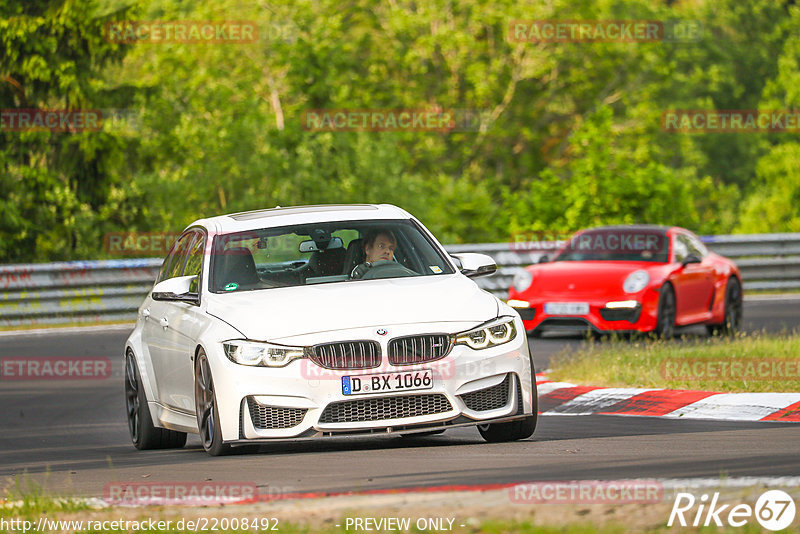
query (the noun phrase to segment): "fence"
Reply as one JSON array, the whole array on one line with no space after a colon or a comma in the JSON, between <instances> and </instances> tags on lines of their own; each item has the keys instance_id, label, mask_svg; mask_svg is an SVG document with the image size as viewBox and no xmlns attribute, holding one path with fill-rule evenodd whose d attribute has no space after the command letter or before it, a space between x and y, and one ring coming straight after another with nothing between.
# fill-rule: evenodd
<instances>
[{"instance_id":1,"label":"fence","mask_svg":"<svg viewBox=\"0 0 800 534\"><path fill-rule=\"evenodd\" d=\"M112 260L13 265L0 265L0 326L35 324L132 320L136 318L136 310L151 287L161 264L161 258L153 259ZM800 289L800 233L786 234L725 235L703 237L704 242L714 251L735 260L740 267L745 290L785 290ZM536 262L547 252L541 249L519 250L524 244L516 243L454 245L445 247L450 253L477 252L491 255L498 265L498 272L492 276L477 278L476 282L483 288L504 299L516 269Z\"/></svg>"}]
</instances>

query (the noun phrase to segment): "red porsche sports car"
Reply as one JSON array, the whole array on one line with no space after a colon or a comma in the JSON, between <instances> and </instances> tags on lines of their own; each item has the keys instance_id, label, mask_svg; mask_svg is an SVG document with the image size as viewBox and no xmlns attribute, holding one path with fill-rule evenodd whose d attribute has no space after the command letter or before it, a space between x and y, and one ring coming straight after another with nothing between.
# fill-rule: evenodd
<instances>
[{"instance_id":1,"label":"red porsche sports car","mask_svg":"<svg viewBox=\"0 0 800 534\"><path fill-rule=\"evenodd\" d=\"M742 315L742 285L739 270L731 260L709 251L697 236L683 228L645 225L601 227L577 232L552 259L520 270L514 279L510 289L508 303L518 311L528 332L536 336L546 329L603 332L653 332L664 337L672 336L677 325L705 324L710 333L733 333L739 328Z\"/></svg>"}]
</instances>

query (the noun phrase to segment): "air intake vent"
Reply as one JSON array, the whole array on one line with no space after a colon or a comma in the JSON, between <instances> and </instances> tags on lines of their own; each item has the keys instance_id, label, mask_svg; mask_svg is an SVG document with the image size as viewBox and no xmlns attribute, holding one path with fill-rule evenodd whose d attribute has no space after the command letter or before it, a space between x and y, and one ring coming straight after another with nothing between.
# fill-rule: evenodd
<instances>
[{"instance_id":1,"label":"air intake vent","mask_svg":"<svg viewBox=\"0 0 800 534\"><path fill-rule=\"evenodd\" d=\"M374 421L416 417L447 412L452 410L451 404L443 394L427 394L421 395L386 397L335 402L328 405L325 409L320 419L320 423L340 423Z\"/></svg>"},{"instance_id":2,"label":"air intake vent","mask_svg":"<svg viewBox=\"0 0 800 534\"><path fill-rule=\"evenodd\" d=\"M498 409L507 405L509 401L509 389L510 373L500 384L490 387L468 393L460 396L468 408L475 411L486 411Z\"/></svg>"},{"instance_id":3,"label":"air intake vent","mask_svg":"<svg viewBox=\"0 0 800 534\"><path fill-rule=\"evenodd\" d=\"M250 397L248 397L247 401L250 414L254 427L258 429L281 429L290 428L299 425L302 421L307 411L306 409L289 408L269 406L260 404Z\"/></svg>"}]
</instances>

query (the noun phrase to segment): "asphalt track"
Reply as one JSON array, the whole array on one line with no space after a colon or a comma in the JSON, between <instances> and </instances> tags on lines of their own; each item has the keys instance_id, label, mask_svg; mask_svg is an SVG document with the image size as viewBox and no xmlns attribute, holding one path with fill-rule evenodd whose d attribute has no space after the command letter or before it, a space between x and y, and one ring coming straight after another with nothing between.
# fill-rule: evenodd
<instances>
[{"instance_id":1,"label":"asphalt track","mask_svg":"<svg viewBox=\"0 0 800 534\"><path fill-rule=\"evenodd\" d=\"M13 487L16 479L29 477L47 490L63 494L102 497L107 482L223 481L256 483L261 493L345 492L375 489L553 480L744 476L800 476L800 424L690 421L608 416L541 416L535 435L527 441L504 444L486 444L475 429L456 429L439 436L411 438L381 436L263 445L258 454L213 458L206 455L195 435L182 450L139 452L131 445L124 416L121 348L128 332L127 328L0 336L0 358L63 356L73 358L107 356L113 360L113 372L109 379L74 382L62 381L0 381L0 489ZM744 328L748 331L782 332L796 329L800 320L800 298L746 300ZM554 354L580 346L581 337L530 339L539 370L545 368ZM703 336L702 329L685 330L688 336Z\"/></svg>"}]
</instances>

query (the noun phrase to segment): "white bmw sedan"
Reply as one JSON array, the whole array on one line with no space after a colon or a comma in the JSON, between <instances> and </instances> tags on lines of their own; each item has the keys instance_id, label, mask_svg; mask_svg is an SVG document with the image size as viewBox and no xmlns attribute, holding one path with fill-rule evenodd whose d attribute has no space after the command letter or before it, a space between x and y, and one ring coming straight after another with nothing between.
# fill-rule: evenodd
<instances>
[{"instance_id":1,"label":"white bmw sedan","mask_svg":"<svg viewBox=\"0 0 800 534\"><path fill-rule=\"evenodd\" d=\"M365 434L433 434L461 426L476 426L488 442L529 438L536 426L537 402L534 369L523 324L517 312L469 280L497 270L489 256L467 253L450 255L420 222L400 208L388 205L325 205L267 209L198 220L185 230L164 261L155 284L139 309L138 321L125 346L125 386L127 417L132 441L138 449L183 447L188 432L199 433L205 449L211 456L251 449L263 442Z\"/></svg>"}]
</instances>

